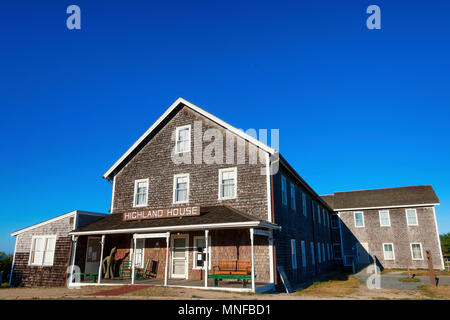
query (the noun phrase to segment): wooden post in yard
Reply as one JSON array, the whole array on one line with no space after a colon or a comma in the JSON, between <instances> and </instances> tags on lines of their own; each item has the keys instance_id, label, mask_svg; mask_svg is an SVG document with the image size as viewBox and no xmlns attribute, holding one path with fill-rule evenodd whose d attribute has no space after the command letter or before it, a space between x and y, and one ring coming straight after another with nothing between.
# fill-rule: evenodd
<instances>
[{"instance_id":1,"label":"wooden post in yard","mask_svg":"<svg viewBox=\"0 0 450 320\"><path fill-rule=\"evenodd\" d=\"M433 266L432 262L432 258L430 250L426 250L426 254L428 263L429 275L430 282L435 288L436 286L436 281L435 279Z\"/></svg>"}]
</instances>

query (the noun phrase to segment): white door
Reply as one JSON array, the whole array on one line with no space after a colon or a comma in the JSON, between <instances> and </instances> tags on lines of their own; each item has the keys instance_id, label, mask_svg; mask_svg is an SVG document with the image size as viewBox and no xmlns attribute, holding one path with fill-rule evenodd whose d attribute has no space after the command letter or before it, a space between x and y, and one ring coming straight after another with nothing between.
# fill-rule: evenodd
<instances>
[{"instance_id":1,"label":"white door","mask_svg":"<svg viewBox=\"0 0 450 320\"><path fill-rule=\"evenodd\" d=\"M358 243L358 255L359 263L362 264L369 264L370 262L370 260L369 247L367 242L360 242L362 243Z\"/></svg>"},{"instance_id":2,"label":"white door","mask_svg":"<svg viewBox=\"0 0 450 320\"><path fill-rule=\"evenodd\" d=\"M101 246L101 237L89 237L87 241L86 261L85 266L85 273L98 273L99 269L100 262Z\"/></svg>"},{"instance_id":3,"label":"white door","mask_svg":"<svg viewBox=\"0 0 450 320\"><path fill-rule=\"evenodd\" d=\"M177 278L188 279L188 235L183 235L181 236L176 236L172 237L171 250L171 278Z\"/></svg>"}]
</instances>

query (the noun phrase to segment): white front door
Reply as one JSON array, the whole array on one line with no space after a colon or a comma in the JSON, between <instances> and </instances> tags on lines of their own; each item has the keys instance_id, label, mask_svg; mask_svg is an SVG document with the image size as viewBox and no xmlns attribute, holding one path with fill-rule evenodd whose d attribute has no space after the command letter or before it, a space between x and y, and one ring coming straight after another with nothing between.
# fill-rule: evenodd
<instances>
[{"instance_id":1,"label":"white front door","mask_svg":"<svg viewBox=\"0 0 450 320\"><path fill-rule=\"evenodd\" d=\"M177 278L188 279L188 235L181 235L179 236L173 236L171 240L171 278Z\"/></svg>"}]
</instances>

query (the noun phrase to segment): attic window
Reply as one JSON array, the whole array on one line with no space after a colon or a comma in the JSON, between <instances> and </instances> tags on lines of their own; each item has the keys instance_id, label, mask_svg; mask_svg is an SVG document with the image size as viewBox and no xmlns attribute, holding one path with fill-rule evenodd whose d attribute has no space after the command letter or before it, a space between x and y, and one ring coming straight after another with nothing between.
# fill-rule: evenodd
<instances>
[{"instance_id":1,"label":"attic window","mask_svg":"<svg viewBox=\"0 0 450 320\"><path fill-rule=\"evenodd\" d=\"M186 125L186 126L177 127L176 130L176 138L175 153L179 153L190 152L190 147L191 133L190 135L191 130L191 126L190 125Z\"/></svg>"}]
</instances>

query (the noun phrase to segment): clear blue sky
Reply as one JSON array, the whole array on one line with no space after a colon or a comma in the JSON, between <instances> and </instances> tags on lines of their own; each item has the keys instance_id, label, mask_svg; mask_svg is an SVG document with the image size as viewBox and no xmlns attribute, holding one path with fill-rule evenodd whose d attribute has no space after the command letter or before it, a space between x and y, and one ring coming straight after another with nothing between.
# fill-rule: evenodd
<instances>
[{"instance_id":1,"label":"clear blue sky","mask_svg":"<svg viewBox=\"0 0 450 320\"><path fill-rule=\"evenodd\" d=\"M75 209L108 212L112 186L100 177L179 95L239 128L280 128L280 151L313 188L320 194L349 190L425 184L432 184L442 204L436 209L440 233L450 232L450 134L448 129L450 113L450 25L448 21L450 3L445 1L125 1L16 1L0 2L0 132L1 136L0 179L0 251L13 252L14 240L9 234L13 231ZM82 13L82 30L73 32L66 28L66 7L71 4L80 5ZM366 9L372 3L381 7L382 30L366 29Z\"/></svg>"}]
</instances>

